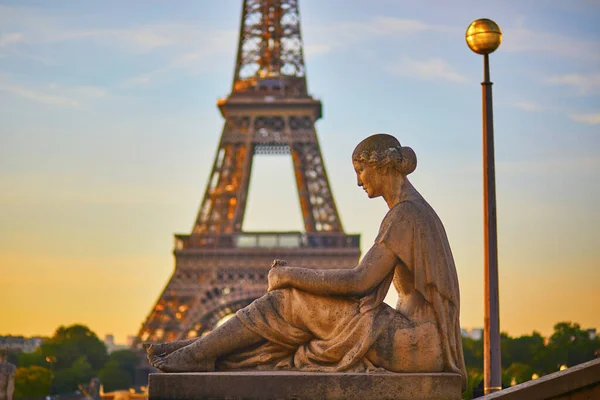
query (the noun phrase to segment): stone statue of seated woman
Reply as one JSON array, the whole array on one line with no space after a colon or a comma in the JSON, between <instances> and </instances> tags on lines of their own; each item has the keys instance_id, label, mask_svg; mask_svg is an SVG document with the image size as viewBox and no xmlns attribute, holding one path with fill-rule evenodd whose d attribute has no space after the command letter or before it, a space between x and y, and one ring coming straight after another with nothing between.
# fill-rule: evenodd
<instances>
[{"instance_id":1,"label":"stone statue of seated woman","mask_svg":"<svg viewBox=\"0 0 600 400\"><path fill-rule=\"evenodd\" d=\"M435 212L408 180L407 175L415 170L417 161L414 151L409 147L402 147L395 137L385 134L377 134L364 139L353 152L352 160L357 177L357 184L365 190L369 198L383 197L389 208L373 245L354 269L318 269L298 268L276 260L268 275L268 292L207 335L184 341L145 345L151 365L165 372L181 372L227 370L272 370L289 369L303 371L330 372L388 371L395 372L454 372L466 379L459 321L459 287L454 261L443 225ZM392 282L398 294L398 301L395 309L383 302Z\"/></svg>"}]
</instances>

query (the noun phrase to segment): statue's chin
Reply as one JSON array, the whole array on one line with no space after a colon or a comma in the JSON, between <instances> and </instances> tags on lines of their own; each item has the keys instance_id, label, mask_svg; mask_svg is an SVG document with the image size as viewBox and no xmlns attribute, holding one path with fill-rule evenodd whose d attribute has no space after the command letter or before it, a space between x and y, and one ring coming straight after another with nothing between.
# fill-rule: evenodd
<instances>
[{"instance_id":1,"label":"statue's chin","mask_svg":"<svg viewBox=\"0 0 600 400\"><path fill-rule=\"evenodd\" d=\"M375 192L369 188L364 190L366 191L365 192L369 198L376 198L382 196L380 195L382 194Z\"/></svg>"}]
</instances>

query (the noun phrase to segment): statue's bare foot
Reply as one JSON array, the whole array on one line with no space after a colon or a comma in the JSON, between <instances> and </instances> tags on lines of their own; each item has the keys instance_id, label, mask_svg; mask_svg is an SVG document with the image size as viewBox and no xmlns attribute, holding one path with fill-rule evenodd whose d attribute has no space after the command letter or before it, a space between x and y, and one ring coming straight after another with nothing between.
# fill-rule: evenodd
<instances>
[{"instance_id":1,"label":"statue's bare foot","mask_svg":"<svg viewBox=\"0 0 600 400\"><path fill-rule=\"evenodd\" d=\"M147 357L148 360L150 364L151 365L156 368L156 364L158 360L162 359L164 356L165 355L160 356L148 354Z\"/></svg>"},{"instance_id":2,"label":"statue's bare foot","mask_svg":"<svg viewBox=\"0 0 600 400\"><path fill-rule=\"evenodd\" d=\"M148 354L147 357L151 366L155 367L153 368L158 368L159 362L161 360L168 355L166 354L156 355Z\"/></svg>"},{"instance_id":3,"label":"statue's bare foot","mask_svg":"<svg viewBox=\"0 0 600 400\"><path fill-rule=\"evenodd\" d=\"M176 341L164 343L150 343L146 342L142 344L148 355L158 355L163 356L171 353L192 343L190 340L179 340L181 341Z\"/></svg>"},{"instance_id":4,"label":"statue's bare foot","mask_svg":"<svg viewBox=\"0 0 600 400\"><path fill-rule=\"evenodd\" d=\"M215 360L207 360L197 356L189 348L175 351L162 357L154 356L150 356L152 365L160 370L164 372L210 372L215 370Z\"/></svg>"}]
</instances>

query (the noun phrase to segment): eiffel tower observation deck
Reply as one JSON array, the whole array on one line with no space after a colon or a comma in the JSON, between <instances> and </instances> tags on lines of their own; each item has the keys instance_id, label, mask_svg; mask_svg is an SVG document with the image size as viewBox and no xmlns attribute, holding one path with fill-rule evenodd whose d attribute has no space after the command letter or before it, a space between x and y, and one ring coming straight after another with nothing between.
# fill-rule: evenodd
<instances>
[{"instance_id":1,"label":"eiffel tower observation deck","mask_svg":"<svg viewBox=\"0 0 600 400\"><path fill-rule=\"evenodd\" d=\"M243 4L235 69L231 93L216 104L225 120L220 141L199 211L191 233L175 235L175 271L138 333L137 341L170 341L200 336L210 331L222 321L264 294L267 288L267 275L273 259L286 259L290 265L312 268L352 268L358 263L360 235L348 235L344 231L329 183L314 124L323 115L321 102L308 95L297 0L244 0ZM304 225L303 232L246 232L241 229L244 216L254 155L291 155Z\"/></svg>"}]
</instances>

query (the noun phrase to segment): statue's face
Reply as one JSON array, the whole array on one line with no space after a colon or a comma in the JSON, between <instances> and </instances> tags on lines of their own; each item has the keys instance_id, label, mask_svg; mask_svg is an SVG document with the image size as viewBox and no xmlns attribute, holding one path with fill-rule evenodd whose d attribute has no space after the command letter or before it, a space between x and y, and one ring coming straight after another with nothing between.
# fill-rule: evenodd
<instances>
[{"instance_id":1,"label":"statue's face","mask_svg":"<svg viewBox=\"0 0 600 400\"><path fill-rule=\"evenodd\" d=\"M374 167L362 162L353 161L354 168L357 176L357 185L363 188L367 194L369 198L374 198L378 197L382 195L381 188L381 176Z\"/></svg>"}]
</instances>

